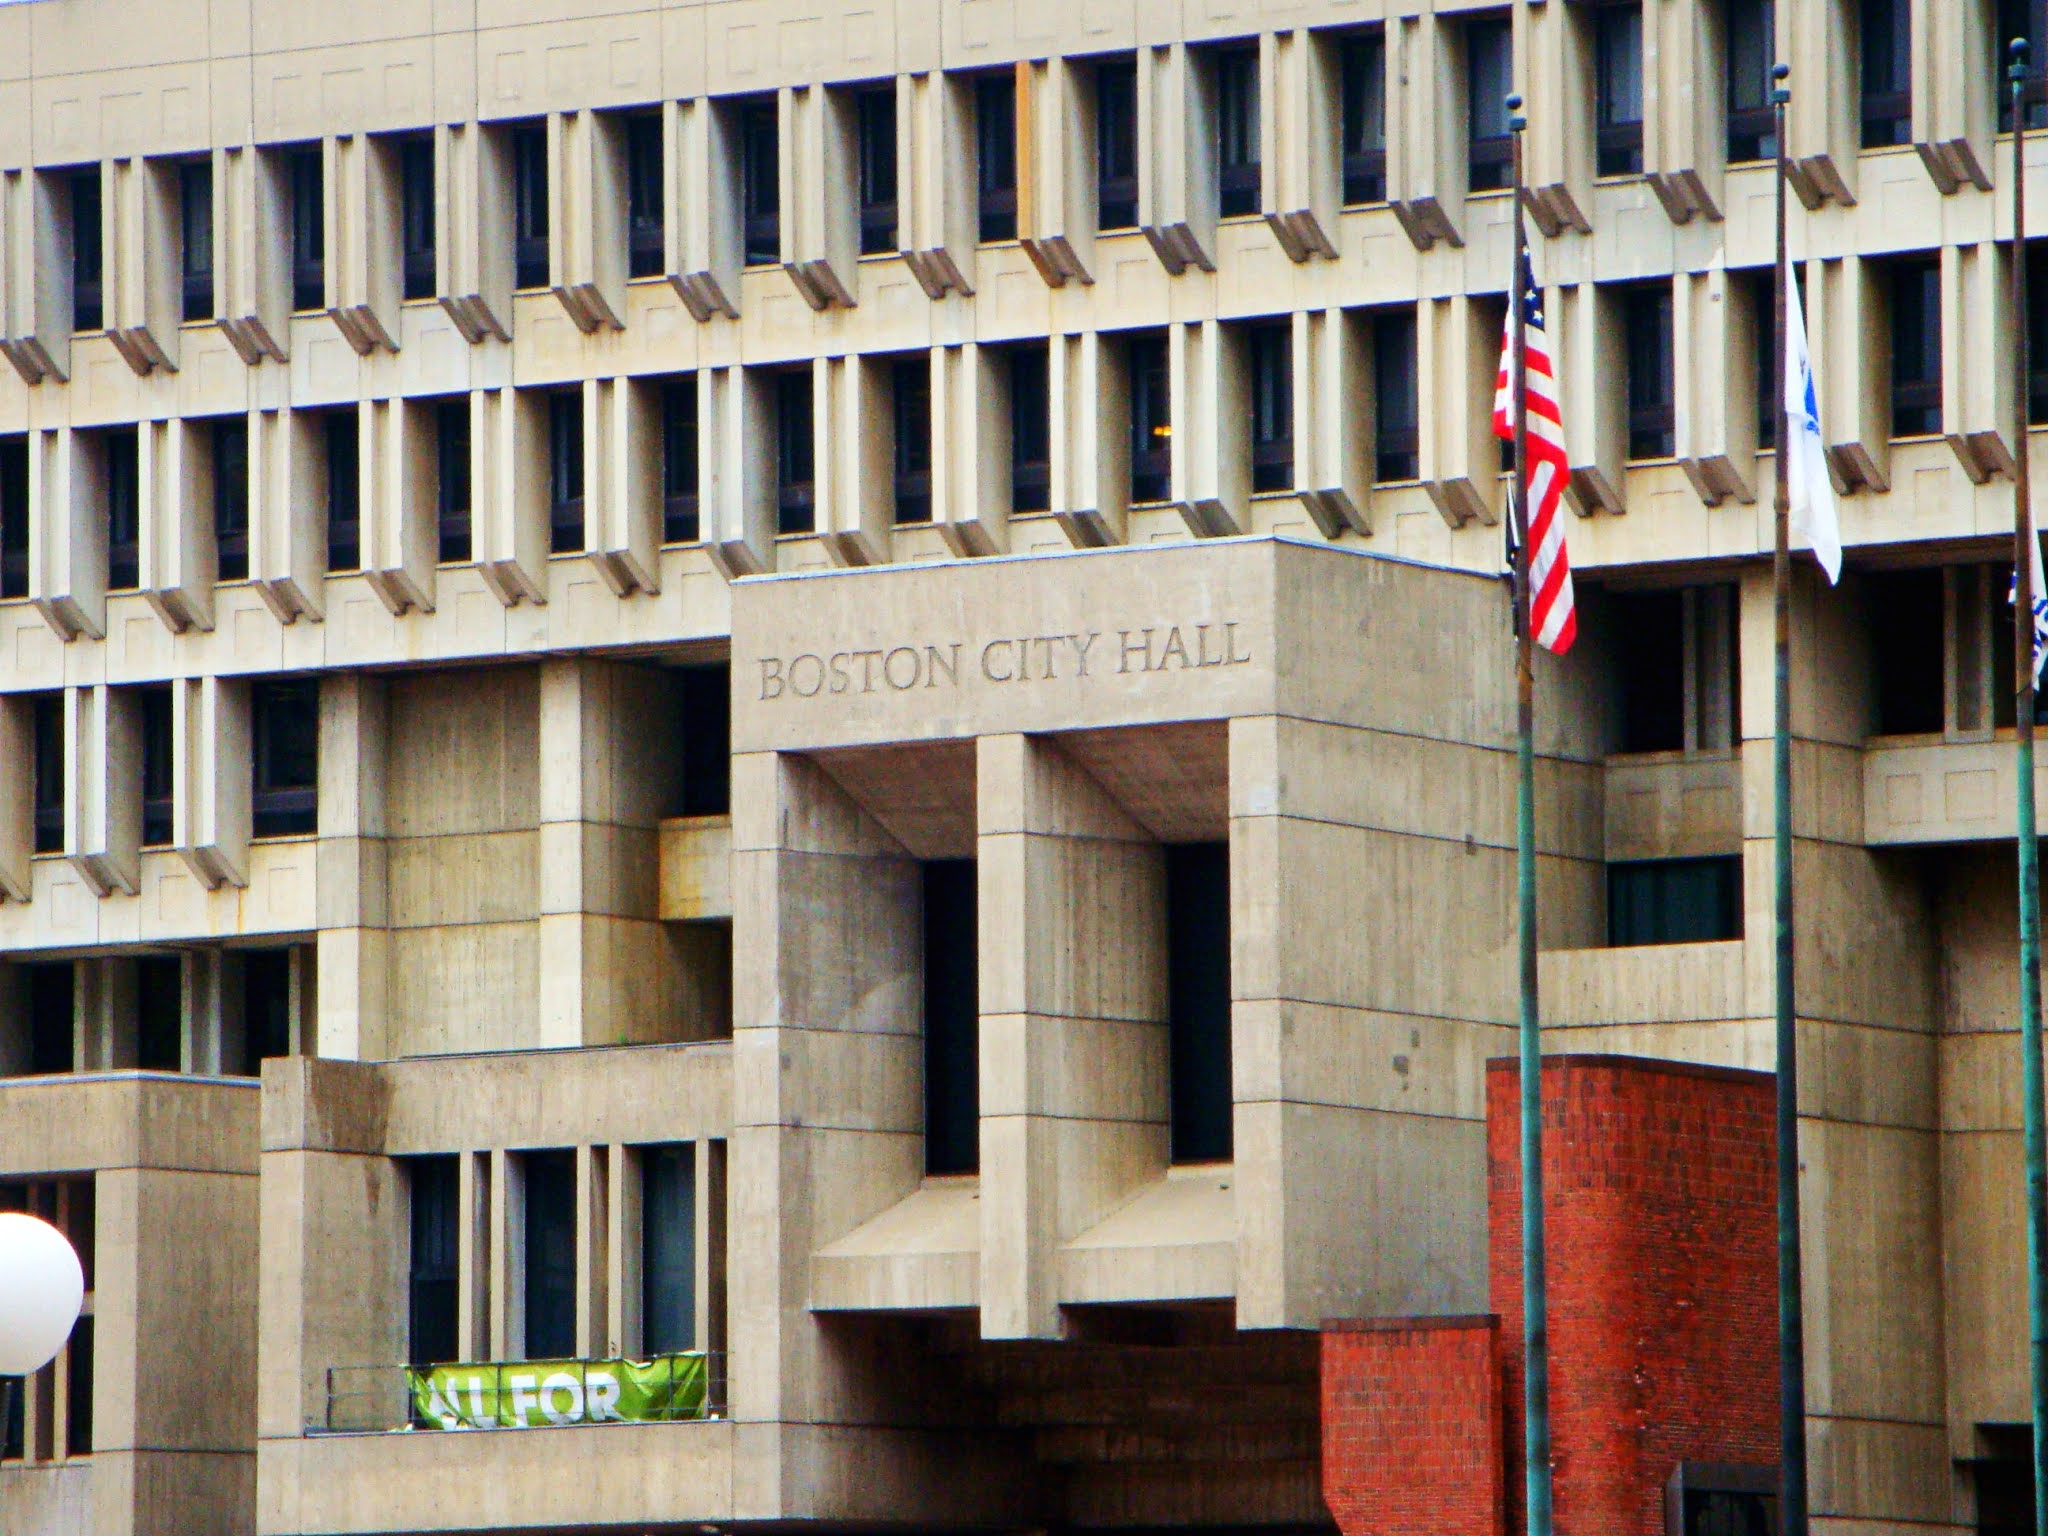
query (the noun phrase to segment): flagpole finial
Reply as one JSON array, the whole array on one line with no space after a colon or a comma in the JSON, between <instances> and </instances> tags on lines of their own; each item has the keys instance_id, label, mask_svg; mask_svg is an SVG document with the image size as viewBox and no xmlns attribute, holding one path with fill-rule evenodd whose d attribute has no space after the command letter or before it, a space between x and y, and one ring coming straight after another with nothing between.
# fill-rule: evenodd
<instances>
[{"instance_id":1,"label":"flagpole finial","mask_svg":"<svg viewBox=\"0 0 2048 1536\"><path fill-rule=\"evenodd\" d=\"M1789 63L1779 62L1772 69L1772 78L1775 83L1772 93L1772 101L1775 106L1789 104L1791 93L1786 83L1789 79L1791 69Z\"/></svg>"},{"instance_id":2,"label":"flagpole finial","mask_svg":"<svg viewBox=\"0 0 2048 1536\"><path fill-rule=\"evenodd\" d=\"M1518 94L1510 94L1504 102L1508 113L1508 125L1511 132L1518 133L1524 131L1527 126L1527 120L1522 111L1524 103L1523 98Z\"/></svg>"},{"instance_id":3,"label":"flagpole finial","mask_svg":"<svg viewBox=\"0 0 2048 1536\"><path fill-rule=\"evenodd\" d=\"M2025 37L2014 37L2007 48L2011 61L2008 70L2008 77L2016 87L2023 83L2026 75L2029 44Z\"/></svg>"}]
</instances>

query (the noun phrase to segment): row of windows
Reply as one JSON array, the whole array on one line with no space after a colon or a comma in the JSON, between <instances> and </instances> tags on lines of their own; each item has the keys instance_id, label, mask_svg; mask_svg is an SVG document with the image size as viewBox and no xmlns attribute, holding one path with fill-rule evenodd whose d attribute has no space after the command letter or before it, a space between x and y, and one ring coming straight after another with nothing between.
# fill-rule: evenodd
<instances>
[{"instance_id":1,"label":"row of windows","mask_svg":"<svg viewBox=\"0 0 2048 1536\"><path fill-rule=\"evenodd\" d=\"M1261 204L1260 79L1256 46L1233 42L1193 50L1211 88L1203 96L1216 210L1225 217L1257 214ZM1644 50L1641 0L1592 0L1590 20L1597 172L1610 176L1642 173ZM1335 38L1338 109L1327 129L1336 135L1345 204L1370 204L1386 198L1386 57L1382 31L1369 26ZM1469 187L1476 192L1504 188L1510 179L1511 144L1505 100L1513 87L1512 28L1504 11L1473 13L1458 23L1466 90ZM739 243L745 265L781 262L780 132L774 96L721 99L731 141ZM1768 71L1775 57L1773 0L1722 0L1728 158L1751 162L1776 156ZM1129 58L1106 58L1091 65L1097 226L1107 232L1138 225L1138 76ZM889 81L853 87L859 248L864 255L894 252L902 240L896 86ZM1002 242L1018 235L1018 104L1011 70L975 75L971 89L978 239ZM1867 147L1905 143L1911 136L1909 0L1859 0L1862 141ZM328 252L322 151L316 145L278 149L293 303L301 312L324 309ZM493 126L507 137L515 285L543 289L550 282L549 153L544 124L526 121ZM624 235L629 275L653 276L665 267L664 138L658 113L624 114ZM432 299L436 285L435 147L431 135L399 135L396 146L398 256L406 299ZM101 174L93 167L57 176L69 212L76 330L97 331L105 322ZM178 166L183 312L187 321L212 318L215 293L212 165L201 158ZM2001 0L2001 35L2043 34L2038 0ZM2034 110L2048 121L2048 101L2036 84Z\"/></svg>"},{"instance_id":2,"label":"row of windows","mask_svg":"<svg viewBox=\"0 0 2048 1536\"><path fill-rule=\"evenodd\" d=\"M1253 490L1264 493L1292 489L1294 465L1292 337L1288 321L1250 322L1247 336ZM1038 341L992 349L1007 396L1012 506L1018 512L1046 511L1050 503L1050 393L1047 344ZM1172 432L1165 333L1140 330L1115 337L1130 378L1129 441L1132 501L1161 503L1169 497ZM1375 314L1376 472L1381 481L1413 480L1419 472L1414 317L1406 307ZM893 485L896 522L910 526L932 519L933 450L929 355L920 352L884 362L894 445ZM773 384L777 527L784 534L811 533L816 527L813 376L807 364L775 371ZM140 581L139 439L132 426L81 430L79 451L96 462L108 533L108 589L135 591ZM659 383L659 440L663 542L690 543L700 539L698 394L695 377L684 375ZM471 414L467 395L429 402L439 559L446 565L472 561ZM246 417L207 420L197 448L211 455L212 523L221 582L249 576L249 496ZM580 390L548 391L546 418L550 548L558 554L586 549L584 418ZM358 411L342 406L316 413L325 450L328 570L341 574L360 569L362 499ZM0 435L0 600L29 595L29 483L26 438Z\"/></svg>"},{"instance_id":3,"label":"row of windows","mask_svg":"<svg viewBox=\"0 0 2048 1536\"><path fill-rule=\"evenodd\" d=\"M562 1148L515 1152L507 1162L519 1196L512 1204L517 1228L510 1235L519 1269L518 1351L527 1359L564 1359L577 1354L576 1297L580 1252L576 1207L576 1151ZM630 1347L636 1355L655 1356L701 1348L697 1322L697 1168L693 1143L669 1143L626 1148L638 1185L638 1334ZM460 1154L432 1154L401 1158L409 1207L408 1358L420 1366L459 1361L460 1221Z\"/></svg>"},{"instance_id":4,"label":"row of windows","mask_svg":"<svg viewBox=\"0 0 2048 1536\"><path fill-rule=\"evenodd\" d=\"M316 679L287 678L256 681L251 686L251 833L257 838L311 835L318 831L319 704ZM722 664L676 668L676 704L686 728L662 814L681 817L723 815L730 811L730 668ZM140 730L141 847L170 846L174 837L174 702L170 685L136 685ZM67 744L62 695L31 694L33 847L38 854L62 853L65 834L63 794Z\"/></svg>"},{"instance_id":5,"label":"row of windows","mask_svg":"<svg viewBox=\"0 0 2048 1536\"><path fill-rule=\"evenodd\" d=\"M273 679L251 686L251 831L255 837L300 836L317 832L318 734L318 683L309 679ZM144 685L136 688L141 732L141 846L165 847L173 842L174 727L171 685ZM32 695L33 849L38 853L62 853L65 839L64 780L67 746L63 699L59 694Z\"/></svg>"},{"instance_id":6,"label":"row of windows","mask_svg":"<svg viewBox=\"0 0 2048 1536\"><path fill-rule=\"evenodd\" d=\"M184 1044L187 1025L183 962L178 955L142 955L133 961L132 1012L114 1023L116 1036L133 1047L118 1049L115 1059L130 1059L138 1070L176 1073L184 1070ZM291 948L260 948L231 951L242 1027L239 1056L222 1063L223 1070L257 1078L265 1059L291 1054L294 1009ZM18 964L23 1035L17 1067L25 1075L68 1074L78 1070L77 1028L80 993L77 962L41 961Z\"/></svg>"},{"instance_id":7,"label":"row of windows","mask_svg":"<svg viewBox=\"0 0 2048 1536\"><path fill-rule=\"evenodd\" d=\"M1941 431L1942 329L1939 258L1929 252L1885 259L1878 288L1885 315L1893 437L1925 436ZM1628 456L1636 461L1669 458L1677 446L1671 284L1651 280L1621 287ZM1382 484L1412 480L1420 473L1414 311L1400 306L1373 311L1374 475ZM1292 488L1294 444L1292 338L1288 321L1246 321L1252 490L1277 493ZM1130 497L1136 504L1168 500L1173 436L1164 333L1134 330L1115 336L1128 372ZM1012 506L1021 513L1049 506L1051 423L1046 343L1021 343L993 349L1008 398ZM894 446L893 486L896 521L912 525L931 519L933 458L929 358L920 352L885 362ZM807 365L775 373L773 421L779 532L800 535L816 528L813 381ZM663 542L688 543L700 538L698 396L694 377L678 375L659 384ZM134 427L82 431L83 451L100 456L108 533L108 589L133 590L140 580L139 442ZM558 554L586 549L584 418L579 390L549 391L546 402L550 548ZM432 404L439 559L454 565L472 560L470 406L466 396ZM210 421L202 448L211 452L218 579L234 582L250 574L247 420L237 416ZM361 560L359 439L356 411L345 407L319 412L325 448L329 570L352 572ZM0 599L29 595L29 519L26 439L0 436ZM1775 440L1777 409L1770 273L1749 275L1756 317L1755 393L1760 441ZM2032 420L2048 422L2048 241L2031 249Z\"/></svg>"}]
</instances>

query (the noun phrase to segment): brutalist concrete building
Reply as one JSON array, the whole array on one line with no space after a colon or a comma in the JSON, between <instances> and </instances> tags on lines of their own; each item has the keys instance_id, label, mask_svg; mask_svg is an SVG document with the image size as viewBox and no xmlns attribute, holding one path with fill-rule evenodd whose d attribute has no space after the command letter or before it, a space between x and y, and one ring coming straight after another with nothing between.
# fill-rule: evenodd
<instances>
[{"instance_id":1,"label":"brutalist concrete building","mask_svg":"<svg viewBox=\"0 0 2048 1536\"><path fill-rule=\"evenodd\" d=\"M2009 312L2011 156L1996 37L2045 29L2037 0L1212 0L1196 5L940 0L361 0L347 5L37 0L0 9L0 1200L62 1223L88 1258L88 1317L6 1426L0 1525L56 1535L1334 1530L1319 1363L1327 1319L1478 1319L1510 1309L1489 1269L1487 1063L1514 1047L1514 681L1501 569L1505 463L1489 419L1510 266L1508 92L1529 98L1529 207L1563 398L1582 640L1538 677L1542 985L1551 1052L1770 1071L1772 59L1794 63L1792 223L1850 569L1832 590L1801 562L1794 655L1809 1376L1815 1514L1832 1536L2017 1530L2026 1408L2011 725L2011 336L2048 318Z\"/></svg>"}]
</instances>

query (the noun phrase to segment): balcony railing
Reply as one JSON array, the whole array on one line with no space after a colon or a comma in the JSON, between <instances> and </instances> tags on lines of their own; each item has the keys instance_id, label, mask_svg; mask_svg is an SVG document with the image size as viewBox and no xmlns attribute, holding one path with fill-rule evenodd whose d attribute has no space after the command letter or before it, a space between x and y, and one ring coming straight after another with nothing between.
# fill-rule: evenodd
<instances>
[{"instance_id":1,"label":"balcony railing","mask_svg":"<svg viewBox=\"0 0 2048 1536\"><path fill-rule=\"evenodd\" d=\"M725 1358L722 1352L687 1352L641 1360L611 1359L455 1363L418 1367L387 1365L330 1367L327 1372L325 1414L315 1431L344 1433L532 1429L587 1424L683 1422L724 1418L727 1400Z\"/></svg>"}]
</instances>

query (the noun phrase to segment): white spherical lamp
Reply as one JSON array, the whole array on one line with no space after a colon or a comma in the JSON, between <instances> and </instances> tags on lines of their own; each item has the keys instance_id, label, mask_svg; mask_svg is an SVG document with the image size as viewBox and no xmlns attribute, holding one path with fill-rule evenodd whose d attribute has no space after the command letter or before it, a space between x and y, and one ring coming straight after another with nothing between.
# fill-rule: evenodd
<instances>
[{"instance_id":1,"label":"white spherical lamp","mask_svg":"<svg viewBox=\"0 0 2048 1536\"><path fill-rule=\"evenodd\" d=\"M81 1264L69 1241L56 1228L33 1216L9 1212L0 1214L0 1375L23 1377L48 1364L69 1337L82 1305L84 1289Z\"/></svg>"}]
</instances>

